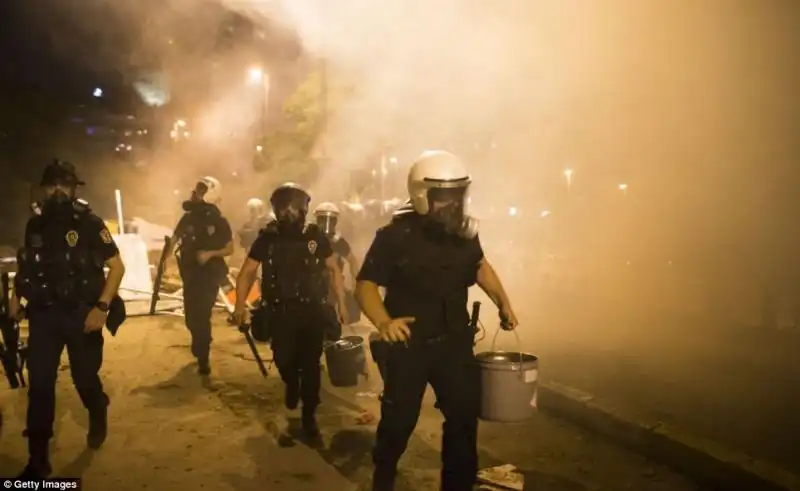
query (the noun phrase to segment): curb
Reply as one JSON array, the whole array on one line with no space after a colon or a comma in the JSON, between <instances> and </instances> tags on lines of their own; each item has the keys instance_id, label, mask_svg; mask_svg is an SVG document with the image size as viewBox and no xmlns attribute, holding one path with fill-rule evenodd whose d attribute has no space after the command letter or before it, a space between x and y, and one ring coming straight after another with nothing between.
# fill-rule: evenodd
<instances>
[{"instance_id":1,"label":"curb","mask_svg":"<svg viewBox=\"0 0 800 491\"><path fill-rule=\"evenodd\" d=\"M637 452L686 474L712 488L727 491L800 491L800 476L771 464L723 447L715 443L658 422L650 424L632 421L609 407L605 407L590 394L556 383L545 383L539 387L539 404L542 409L609 438Z\"/></svg>"}]
</instances>

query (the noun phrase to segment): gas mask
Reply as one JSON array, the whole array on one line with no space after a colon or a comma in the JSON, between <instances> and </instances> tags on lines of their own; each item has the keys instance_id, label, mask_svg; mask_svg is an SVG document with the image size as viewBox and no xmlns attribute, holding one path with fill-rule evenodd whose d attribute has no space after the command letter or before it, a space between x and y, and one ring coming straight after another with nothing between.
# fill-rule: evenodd
<instances>
[{"instance_id":1,"label":"gas mask","mask_svg":"<svg viewBox=\"0 0 800 491\"><path fill-rule=\"evenodd\" d=\"M66 192L58 188L42 202L42 208L41 206L42 215L48 216L57 215L64 215L72 213L73 209L73 198Z\"/></svg>"},{"instance_id":2,"label":"gas mask","mask_svg":"<svg viewBox=\"0 0 800 491\"><path fill-rule=\"evenodd\" d=\"M443 227L445 232L468 240L474 238L478 232L478 220L465 213L467 187L459 187L455 188L433 188L428 191L429 211L427 216L433 222Z\"/></svg>"}]
</instances>

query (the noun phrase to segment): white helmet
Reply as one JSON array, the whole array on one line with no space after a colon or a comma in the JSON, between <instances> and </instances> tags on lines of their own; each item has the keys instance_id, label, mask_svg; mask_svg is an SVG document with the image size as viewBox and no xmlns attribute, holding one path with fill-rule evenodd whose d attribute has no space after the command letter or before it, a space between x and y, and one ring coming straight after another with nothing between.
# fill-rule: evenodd
<instances>
[{"instance_id":1,"label":"white helmet","mask_svg":"<svg viewBox=\"0 0 800 491\"><path fill-rule=\"evenodd\" d=\"M338 208L334 203L328 202L324 202L317 206L314 211L314 215L318 226L322 229L322 231L332 237L336 232L336 227L340 213Z\"/></svg>"},{"instance_id":2,"label":"white helmet","mask_svg":"<svg viewBox=\"0 0 800 491\"><path fill-rule=\"evenodd\" d=\"M260 211L264 209L264 205L263 201L257 198L252 198L248 200L247 204L247 208L252 211Z\"/></svg>"},{"instance_id":3,"label":"white helmet","mask_svg":"<svg viewBox=\"0 0 800 491\"><path fill-rule=\"evenodd\" d=\"M435 220L444 224L446 229L465 238L471 239L477 235L478 221L464 213L467 203L471 178L466 168L459 158L447 151L426 151L413 163L409 172L407 185L409 197L414 210L421 215L429 215ZM436 209L432 209L434 202L444 203L442 207Z\"/></svg>"},{"instance_id":4,"label":"white helmet","mask_svg":"<svg viewBox=\"0 0 800 491\"><path fill-rule=\"evenodd\" d=\"M314 210L315 216L337 216L341 213L338 208L334 203L329 202L325 202L318 205Z\"/></svg>"},{"instance_id":5,"label":"white helmet","mask_svg":"<svg viewBox=\"0 0 800 491\"><path fill-rule=\"evenodd\" d=\"M426 151L420 155L412 165L408 175L407 185L409 196L416 212L422 215L428 215L430 207L429 191L433 189L463 189L466 201L466 193L471 183L471 178L466 168L458 157L446 151Z\"/></svg>"},{"instance_id":6,"label":"white helmet","mask_svg":"<svg viewBox=\"0 0 800 491\"><path fill-rule=\"evenodd\" d=\"M221 184L216 178L209 176L205 176L198 180L198 185L202 185L206 188L206 192L202 196L203 201L210 204L218 204L221 200Z\"/></svg>"}]
</instances>

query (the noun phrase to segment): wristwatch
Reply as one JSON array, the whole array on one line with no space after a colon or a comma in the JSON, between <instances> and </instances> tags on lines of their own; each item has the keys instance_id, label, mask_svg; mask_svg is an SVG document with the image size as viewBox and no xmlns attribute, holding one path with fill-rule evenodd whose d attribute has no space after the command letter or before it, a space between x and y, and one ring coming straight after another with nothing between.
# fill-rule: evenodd
<instances>
[{"instance_id":1,"label":"wristwatch","mask_svg":"<svg viewBox=\"0 0 800 491\"><path fill-rule=\"evenodd\" d=\"M98 301L95 305L96 308L101 311L106 313L108 312L110 307L108 303L102 301Z\"/></svg>"}]
</instances>

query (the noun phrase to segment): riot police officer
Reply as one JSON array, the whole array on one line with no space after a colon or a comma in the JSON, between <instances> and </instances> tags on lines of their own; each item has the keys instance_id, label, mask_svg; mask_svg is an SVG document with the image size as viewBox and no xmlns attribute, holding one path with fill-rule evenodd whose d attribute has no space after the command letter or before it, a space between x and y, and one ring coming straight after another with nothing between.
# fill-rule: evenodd
<instances>
[{"instance_id":1,"label":"riot police officer","mask_svg":"<svg viewBox=\"0 0 800 491\"><path fill-rule=\"evenodd\" d=\"M258 266L262 267L262 298L272 330L272 349L275 363L286 387L285 404L288 409L295 409L302 399L302 423L306 437L315 438L319 432L315 418L316 409L319 403L320 379L320 360L327 323L331 321L326 303L329 278L336 293L339 323L344 311L342 276L329 239L315 223L305 223L311 196L297 184L287 183L278 187L273 193L270 200L277 219L264 229L251 248L237 278L237 303L233 319L240 323L246 322L247 311L244 301L255 279Z\"/></svg>"},{"instance_id":2,"label":"riot police officer","mask_svg":"<svg viewBox=\"0 0 800 491\"><path fill-rule=\"evenodd\" d=\"M347 263L351 277L355 282L359 269L359 263L353 252L350 244L337 229L340 219L340 213L338 208L334 203L328 202L324 202L317 206L314 211L314 215L316 223L329 239L331 243L334 254L337 259L340 270L343 270L345 261ZM335 299L336 299L332 287L329 292L329 301L332 306L336 306ZM353 308L348 308L348 317L353 314L360 315L357 305ZM348 306L355 304L350 293L346 291L346 298Z\"/></svg>"},{"instance_id":3,"label":"riot police officer","mask_svg":"<svg viewBox=\"0 0 800 491\"><path fill-rule=\"evenodd\" d=\"M48 447L52 435L55 412L55 386L61 354L65 346L69 355L71 375L82 402L89 412L88 446L97 449L105 441L107 433L107 407L109 403L98 374L102 364L103 338L102 331L125 271L118 249L103 221L91 211L87 202L75 198L76 188L84 183L78 179L73 164L56 161L46 167L41 182L46 197L41 204L41 214L32 216L26 225L24 243L19 255L19 271L15 279L15 297L12 301L12 316L21 317L19 298L27 300L25 312L29 319L28 360L29 379L27 431L30 458L22 476L29 478L46 477L51 472ZM104 276L104 266L108 268L108 275Z\"/></svg>"},{"instance_id":4,"label":"riot police officer","mask_svg":"<svg viewBox=\"0 0 800 491\"><path fill-rule=\"evenodd\" d=\"M346 260L350 272L353 278L356 279L359 269L359 264L357 259L353 253L350 243L338 232L337 228L340 218L340 213L338 208L334 203L328 202L324 202L317 206L314 211L315 222L331 241L332 248L339 262L340 269L344 268L344 263Z\"/></svg>"},{"instance_id":5,"label":"riot police officer","mask_svg":"<svg viewBox=\"0 0 800 491\"><path fill-rule=\"evenodd\" d=\"M178 244L177 252L179 269L183 284L185 322L191 336L191 352L197 360L199 373L204 376L210 374L211 315L223 280L227 277L228 271L224 258L233 254L232 230L229 223L222 215L218 207L221 200L221 185L215 178L207 176L199 180L191 194L191 198L183 203L184 214L177 224L173 238Z\"/></svg>"},{"instance_id":6,"label":"riot police officer","mask_svg":"<svg viewBox=\"0 0 800 491\"><path fill-rule=\"evenodd\" d=\"M358 277L356 295L365 314L374 323L383 339L391 343L385 354L384 390L373 458L374 462L373 491L393 490L398 462L416 425L424 392L428 383L432 385L440 408L445 418L443 429L441 487L442 491L466 491L472 489L477 475L477 435L479 400L479 373L473 354L473 332L468 329L469 315L467 310L468 288L477 283L498 307L505 327L513 330L517 321L500 281L484 255L477 233L477 222L465 214L464 210L471 179L466 169L456 156L443 151L430 151L422 154L412 166L408 178L409 205L395 212L392 222L377 232ZM385 301L380 296L379 287L386 287Z\"/></svg>"},{"instance_id":7,"label":"riot police officer","mask_svg":"<svg viewBox=\"0 0 800 491\"><path fill-rule=\"evenodd\" d=\"M258 235L259 231L265 227L269 220L269 216L266 214L264 204L259 198L252 198L247 202L248 214L248 219L238 232L241 247L248 250L252 245Z\"/></svg>"}]
</instances>

